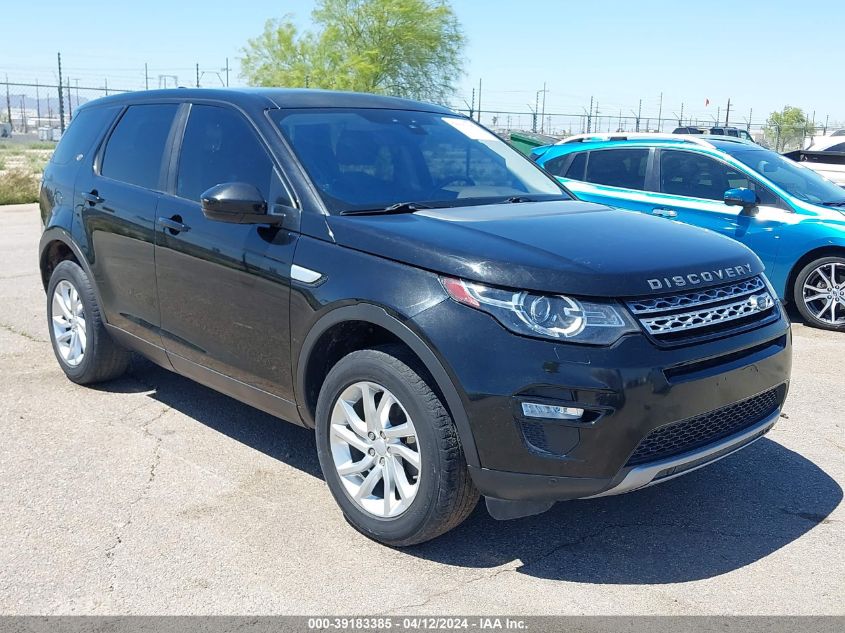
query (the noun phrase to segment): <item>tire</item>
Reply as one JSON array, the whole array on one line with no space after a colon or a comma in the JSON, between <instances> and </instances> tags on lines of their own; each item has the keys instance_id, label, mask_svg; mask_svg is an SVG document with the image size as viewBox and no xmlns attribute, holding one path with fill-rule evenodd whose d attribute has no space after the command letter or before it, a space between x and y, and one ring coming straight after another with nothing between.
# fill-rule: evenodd
<instances>
[{"instance_id":1,"label":"tire","mask_svg":"<svg viewBox=\"0 0 845 633\"><path fill-rule=\"evenodd\" d=\"M317 450L323 474L331 492L350 524L366 536L393 547L409 546L430 540L461 524L477 505L479 494L472 482L454 422L437 395L422 376L426 375L415 358L398 345L353 352L343 358L330 370L319 394L316 415ZM365 391L373 395L371 412L387 422L368 427L363 403ZM346 465L354 469L372 459L372 466L352 474L342 474L338 467ZM367 440L367 429L386 431L387 441ZM385 477L395 485L395 492L387 495L389 502L385 503ZM370 494L365 494L370 477L375 481ZM348 422L351 409L358 433ZM356 487L363 495L360 501L355 499ZM359 444L359 448L346 442L350 437ZM378 404L386 404L384 413ZM338 428L345 429L341 438Z\"/></svg>"},{"instance_id":2,"label":"tire","mask_svg":"<svg viewBox=\"0 0 845 633\"><path fill-rule=\"evenodd\" d=\"M47 308L48 328L53 349L60 366L70 380L79 384L90 384L117 378L126 371L131 357L131 353L117 344L109 335L104 326L91 282L82 268L74 261L64 260L56 266L51 276L47 292ZM79 348L75 347L74 341L79 342ZM81 349L81 356L76 352Z\"/></svg>"},{"instance_id":3,"label":"tire","mask_svg":"<svg viewBox=\"0 0 845 633\"><path fill-rule=\"evenodd\" d=\"M845 256L828 256L816 260L806 265L798 274L793 290L793 299L798 310L808 325L827 330L845 332Z\"/></svg>"}]
</instances>

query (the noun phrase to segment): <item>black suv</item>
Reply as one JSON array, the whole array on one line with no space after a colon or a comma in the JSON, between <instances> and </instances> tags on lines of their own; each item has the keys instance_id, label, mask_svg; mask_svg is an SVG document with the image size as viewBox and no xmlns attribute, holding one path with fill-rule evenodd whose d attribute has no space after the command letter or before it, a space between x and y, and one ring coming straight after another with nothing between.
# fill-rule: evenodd
<instances>
[{"instance_id":1,"label":"black suv","mask_svg":"<svg viewBox=\"0 0 845 633\"><path fill-rule=\"evenodd\" d=\"M39 250L51 340L58 362L71 381L86 384L114 378L126 370L131 351L269 413L316 430L319 459L329 488L352 525L375 539L398 547L428 540L461 523L484 494L491 514L501 520L541 512L558 500L617 494L676 477L737 450L768 432L777 419L787 391L791 361L790 327L755 255L736 241L700 229L574 200L554 179L482 126L439 106L379 96L316 91L178 89L107 97L81 106L46 170L39 199L44 230Z\"/></svg>"}]
</instances>

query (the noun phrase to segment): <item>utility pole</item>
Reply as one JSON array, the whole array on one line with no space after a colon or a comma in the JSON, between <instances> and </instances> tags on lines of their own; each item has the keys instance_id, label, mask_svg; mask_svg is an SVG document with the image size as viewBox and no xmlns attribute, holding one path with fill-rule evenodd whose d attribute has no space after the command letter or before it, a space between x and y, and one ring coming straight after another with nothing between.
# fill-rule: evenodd
<instances>
[{"instance_id":1,"label":"utility pole","mask_svg":"<svg viewBox=\"0 0 845 633\"><path fill-rule=\"evenodd\" d=\"M546 87L546 83L544 80L543 95L542 107L541 122L541 132L545 132L545 112L546 94L547 90Z\"/></svg>"},{"instance_id":2,"label":"utility pole","mask_svg":"<svg viewBox=\"0 0 845 633\"><path fill-rule=\"evenodd\" d=\"M25 95L21 93L20 98L20 106L21 120L24 133L28 133L28 128L26 120L25 105Z\"/></svg>"},{"instance_id":3,"label":"utility pole","mask_svg":"<svg viewBox=\"0 0 845 633\"><path fill-rule=\"evenodd\" d=\"M60 130L63 133L65 129L64 110L61 63L61 54L58 52L58 90L59 108Z\"/></svg>"},{"instance_id":4,"label":"utility pole","mask_svg":"<svg viewBox=\"0 0 845 633\"><path fill-rule=\"evenodd\" d=\"M37 78L35 82L36 86L36 94L37 116L37 122L36 126L40 126L41 122L40 123L41 115L40 103L39 84Z\"/></svg>"},{"instance_id":5,"label":"utility pole","mask_svg":"<svg viewBox=\"0 0 845 633\"><path fill-rule=\"evenodd\" d=\"M77 109L78 109L80 105L79 92L79 78L75 79L76 96L77 102Z\"/></svg>"},{"instance_id":6,"label":"utility pole","mask_svg":"<svg viewBox=\"0 0 845 633\"><path fill-rule=\"evenodd\" d=\"M144 67L145 77L145 90L149 90L149 80L148 69L148 65L145 61Z\"/></svg>"},{"instance_id":7,"label":"utility pole","mask_svg":"<svg viewBox=\"0 0 845 633\"><path fill-rule=\"evenodd\" d=\"M749 113L748 125L747 129L750 133L751 126L751 122L753 119L753 108L750 108Z\"/></svg>"},{"instance_id":8,"label":"utility pole","mask_svg":"<svg viewBox=\"0 0 845 633\"><path fill-rule=\"evenodd\" d=\"M595 113L594 117L595 123L594 128L597 133L601 132L600 124L599 107L599 102L596 98L595 105Z\"/></svg>"},{"instance_id":9,"label":"utility pole","mask_svg":"<svg viewBox=\"0 0 845 633\"><path fill-rule=\"evenodd\" d=\"M105 94L107 97L109 93L108 90L108 82L107 78L104 79Z\"/></svg>"},{"instance_id":10,"label":"utility pole","mask_svg":"<svg viewBox=\"0 0 845 633\"><path fill-rule=\"evenodd\" d=\"M718 125L720 121L720 106L717 106L717 110L716 125Z\"/></svg>"},{"instance_id":11,"label":"utility pole","mask_svg":"<svg viewBox=\"0 0 845 633\"><path fill-rule=\"evenodd\" d=\"M731 102L729 97L728 99L726 113L725 124L726 128L729 124L729 120L731 103Z\"/></svg>"},{"instance_id":12,"label":"utility pole","mask_svg":"<svg viewBox=\"0 0 845 633\"><path fill-rule=\"evenodd\" d=\"M662 123L662 110L663 98L663 94L661 91L660 95L658 121L657 127L659 132L661 131Z\"/></svg>"},{"instance_id":13,"label":"utility pole","mask_svg":"<svg viewBox=\"0 0 845 633\"><path fill-rule=\"evenodd\" d=\"M199 88L200 86L200 80L199 65L197 62L196 67L196 87Z\"/></svg>"},{"instance_id":14,"label":"utility pole","mask_svg":"<svg viewBox=\"0 0 845 633\"><path fill-rule=\"evenodd\" d=\"M12 122L11 109L9 89L8 79L8 75L6 73L6 95L7 115L8 121L13 131L14 130L14 126Z\"/></svg>"},{"instance_id":15,"label":"utility pole","mask_svg":"<svg viewBox=\"0 0 845 633\"><path fill-rule=\"evenodd\" d=\"M618 122L617 131L621 132L622 130L622 111L620 107Z\"/></svg>"},{"instance_id":16,"label":"utility pole","mask_svg":"<svg viewBox=\"0 0 845 633\"><path fill-rule=\"evenodd\" d=\"M478 112L477 119L480 124L481 122L481 104L482 100L481 96L482 90L482 79L479 77L478 95L477 114Z\"/></svg>"},{"instance_id":17,"label":"utility pole","mask_svg":"<svg viewBox=\"0 0 845 633\"><path fill-rule=\"evenodd\" d=\"M228 57L226 58L225 75L225 79L226 87L229 87L229 69L230 71Z\"/></svg>"},{"instance_id":18,"label":"utility pole","mask_svg":"<svg viewBox=\"0 0 845 633\"><path fill-rule=\"evenodd\" d=\"M827 131L829 120L829 114L827 114L825 120L825 124L823 132L823 133L825 136Z\"/></svg>"},{"instance_id":19,"label":"utility pole","mask_svg":"<svg viewBox=\"0 0 845 633\"><path fill-rule=\"evenodd\" d=\"M592 114L593 108L593 96L591 96L590 103L590 108L589 113L587 118L586 133L590 133L591 131Z\"/></svg>"},{"instance_id":20,"label":"utility pole","mask_svg":"<svg viewBox=\"0 0 845 633\"><path fill-rule=\"evenodd\" d=\"M533 122L532 131L537 134L537 115L539 108L539 95L541 91L537 91L535 94L535 106L533 112Z\"/></svg>"},{"instance_id":21,"label":"utility pole","mask_svg":"<svg viewBox=\"0 0 845 633\"><path fill-rule=\"evenodd\" d=\"M682 101L681 106L681 114L679 123L679 127L683 125L683 118L684 104Z\"/></svg>"},{"instance_id":22,"label":"utility pole","mask_svg":"<svg viewBox=\"0 0 845 633\"><path fill-rule=\"evenodd\" d=\"M642 99L640 99L639 102L636 121L636 132L639 132L640 130L641 111L642 105Z\"/></svg>"},{"instance_id":23,"label":"utility pole","mask_svg":"<svg viewBox=\"0 0 845 633\"><path fill-rule=\"evenodd\" d=\"M66 90L68 97L68 121L70 122L72 119L72 97L70 87L70 81L68 77L66 80Z\"/></svg>"},{"instance_id":24,"label":"utility pole","mask_svg":"<svg viewBox=\"0 0 845 633\"><path fill-rule=\"evenodd\" d=\"M473 119L475 115L475 100L476 92L474 87L472 90L472 93L470 107L469 118Z\"/></svg>"}]
</instances>

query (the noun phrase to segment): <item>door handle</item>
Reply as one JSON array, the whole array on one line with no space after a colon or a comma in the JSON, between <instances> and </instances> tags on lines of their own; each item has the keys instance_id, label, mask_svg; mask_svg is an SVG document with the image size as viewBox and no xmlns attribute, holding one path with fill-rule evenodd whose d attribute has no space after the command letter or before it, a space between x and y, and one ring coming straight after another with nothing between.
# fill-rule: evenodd
<instances>
[{"instance_id":1,"label":"door handle","mask_svg":"<svg viewBox=\"0 0 845 633\"><path fill-rule=\"evenodd\" d=\"M656 208L652 210L652 214L660 217L673 218L677 217L678 213L674 209L660 208Z\"/></svg>"},{"instance_id":2,"label":"door handle","mask_svg":"<svg viewBox=\"0 0 845 633\"><path fill-rule=\"evenodd\" d=\"M186 232L190 230L190 227L182 222L182 218L178 215L175 215L170 218L166 218L162 217L158 218L158 222L163 228L165 230L169 231L171 235L175 235L181 232Z\"/></svg>"},{"instance_id":3,"label":"door handle","mask_svg":"<svg viewBox=\"0 0 845 633\"><path fill-rule=\"evenodd\" d=\"M98 195L98 193L95 189L90 192L84 193L82 195L83 199L87 202L92 206L94 205L103 203L104 199Z\"/></svg>"}]
</instances>

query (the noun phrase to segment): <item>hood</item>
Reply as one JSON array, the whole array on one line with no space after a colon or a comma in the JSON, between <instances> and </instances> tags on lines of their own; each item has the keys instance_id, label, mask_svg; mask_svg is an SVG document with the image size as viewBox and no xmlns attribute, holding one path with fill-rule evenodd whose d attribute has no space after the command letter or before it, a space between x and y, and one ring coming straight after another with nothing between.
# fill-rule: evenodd
<instances>
[{"instance_id":1,"label":"hood","mask_svg":"<svg viewBox=\"0 0 845 633\"><path fill-rule=\"evenodd\" d=\"M497 286L554 293L601 297L641 296L706 287L761 273L763 267L757 256L741 244L719 234L668 220L579 201L553 201L426 210L408 214L327 217L335 239L340 245L448 275Z\"/></svg>"}]
</instances>

